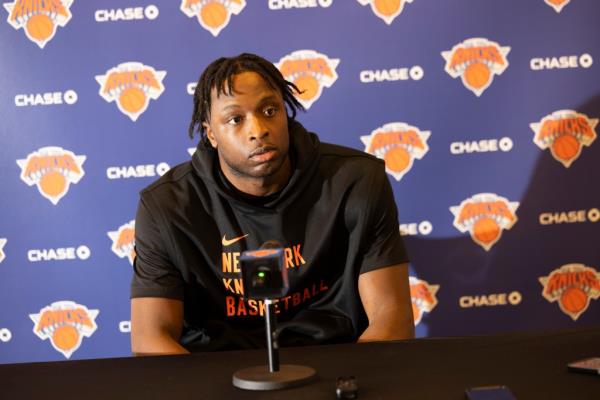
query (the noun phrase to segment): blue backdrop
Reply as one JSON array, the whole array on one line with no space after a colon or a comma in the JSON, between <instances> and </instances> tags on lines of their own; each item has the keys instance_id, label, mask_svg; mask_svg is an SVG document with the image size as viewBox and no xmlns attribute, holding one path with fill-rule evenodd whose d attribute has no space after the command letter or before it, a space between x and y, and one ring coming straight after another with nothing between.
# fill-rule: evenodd
<instances>
[{"instance_id":1,"label":"blue backdrop","mask_svg":"<svg viewBox=\"0 0 600 400\"><path fill-rule=\"evenodd\" d=\"M600 148L595 139L600 109L600 26L597 22L600 6L596 0L509 0L494 2L466 0L105 0L101 2L65 0L18 0L3 3L0 27L0 188L0 359L2 363L122 356L129 355L129 291L135 214L139 191L171 167L187 160L197 144L187 137L194 85L206 65L220 56L251 52L264 56L306 91L301 100L309 110L298 119L323 140L365 150L385 159L399 209L401 226L411 259L411 290L418 336L463 335L582 326L600 323L599 181Z\"/></svg>"}]
</instances>

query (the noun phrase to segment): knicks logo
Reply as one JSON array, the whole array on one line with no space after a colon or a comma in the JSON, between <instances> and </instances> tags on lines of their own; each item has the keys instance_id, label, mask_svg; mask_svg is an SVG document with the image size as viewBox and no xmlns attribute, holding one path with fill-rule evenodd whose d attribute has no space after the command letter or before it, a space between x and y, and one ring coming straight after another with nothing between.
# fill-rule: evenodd
<instances>
[{"instance_id":1,"label":"knicks logo","mask_svg":"<svg viewBox=\"0 0 600 400\"><path fill-rule=\"evenodd\" d=\"M425 281L411 276L409 277L410 293L411 297L414 322L415 327L420 323L424 312L431 312L435 308L438 303L436 296L436 294L439 289L440 285L431 285Z\"/></svg>"},{"instance_id":2,"label":"knicks logo","mask_svg":"<svg viewBox=\"0 0 600 400\"><path fill-rule=\"evenodd\" d=\"M456 45L449 51L445 51L441 53L446 62L445 66L445 70L451 77L456 78L460 76L465 87L473 92L478 97L491 85L494 75L501 75L509 65L506 57L510 50L510 47L501 47L498 43L482 38L470 38Z\"/></svg>"},{"instance_id":3,"label":"knicks logo","mask_svg":"<svg viewBox=\"0 0 600 400\"><path fill-rule=\"evenodd\" d=\"M598 119L590 119L585 115L572 110L560 110L546 116L538 123L531 123L530 126L535 133L533 141L539 147L543 150L550 148L550 152L555 159L560 162L567 168L579 157L583 146L590 146L596 138L595 128L598 123Z\"/></svg>"},{"instance_id":4,"label":"knicks logo","mask_svg":"<svg viewBox=\"0 0 600 400\"><path fill-rule=\"evenodd\" d=\"M307 109L321 96L323 87L331 87L338 77L336 72L336 68L340 61L339 59L331 59L327 56L312 50L298 50L282 58L275 65L281 72L285 79L295 84L299 88L300 93L296 95L299 102Z\"/></svg>"},{"instance_id":5,"label":"knicks logo","mask_svg":"<svg viewBox=\"0 0 600 400\"><path fill-rule=\"evenodd\" d=\"M587 309L591 299L597 300L600 295L600 274L593 268L580 264L573 263L565 265L553 271L547 276L538 278L543 287L542 296L551 303L558 301L560 310L576 321Z\"/></svg>"},{"instance_id":6,"label":"knicks logo","mask_svg":"<svg viewBox=\"0 0 600 400\"><path fill-rule=\"evenodd\" d=\"M371 8L375 15L383 20L386 24L390 25L396 17L400 15L403 10L405 3L412 3L414 0L357 0L361 5L365 6L370 4Z\"/></svg>"},{"instance_id":7,"label":"knicks logo","mask_svg":"<svg viewBox=\"0 0 600 400\"><path fill-rule=\"evenodd\" d=\"M546 4L552 7L559 14L562 9L562 8L566 6L571 0L544 0Z\"/></svg>"},{"instance_id":8,"label":"knicks logo","mask_svg":"<svg viewBox=\"0 0 600 400\"><path fill-rule=\"evenodd\" d=\"M120 111L131 118L134 122L147 109L150 99L157 100L165 89L162 83L167 71L156 71L153 67L137 62L126 62L112 68L103 75L99 75L95 77L100 86L99 95L109 103L115 101Z\"/></svg>"},{"instance_id":9,"label":"knicks logo","mask_svg":"<svg viewBox=\"0 0 600 400\"><path fill-rule=\"evenodd\" d=\"M401 122L392 122L376 129L367 136L361 136L361 140L365 146L365 151L385 161L386 168L386 172L391 175L398 181L412 168L414 159L422 159L429 149L427 144L427 140L432 132L428 131L422 131L415 127Z\"/></svg>"},{"instance_id":10,"label":"knicks logo","mask_svg":"<svg viewBox=\"0 0 600 400\"><path fill-rule=\"evenodd\" d=\"M211 33L215 37L228 25L232 14L237 15L246 7L246 0L182 0L180 8L182 12L192 19L195 15L200 25Z\"/></svg>"},{"instance_id":11,"label":"knicks logo","mask_svg":"<svg viewBox=\"0 0 600 400\"><path fill-rule=\"evenodd\" d=\"M55 205L67 194L71 183L75 184L79 182L84 175L84 171L82 165L87 157L83 155L76 155L72 152L60 147L51 146L42 148L29 154L26 159L21 159L16 161L21 170L21 179L29 186L37 185L39 191L41 195L49 200Z\"/></svg>"},{"instance_id":12,"label":"knicks logo","mask_svg":"<svg viewBox=\"0 0 600 400\"><path fill-rule=\"evenodd\" d=\"M453 206L449 208L455 217L453 225L461 232L469 232L474 242L480 245L487 251L499 240L504 229L509 229L516 223L517 219L515 212L519 205L519 202L510 202L505 198L492 193L480 193L466 199L458 206Z\"/></svg>"},{"instance_id":13,"label":"knicks logo","mask_svg":"<svg viewBox=\"0 0 600 400\"><path fill-rule=\"evenodd\" d=\"M5 258L5 254L3 249L7 242L7 239L5 238L0 238L0 264Z\"/></svg>"},{"instance_id":14,"label":"knicks logo","mask_svg":"<svg viewBox=\"0 0 600 400\"><path fill-rule=\"evenodd\" d=\"M111 249L118 257L123 258L127 257L132 266L136 255L134 246L135 244L135 221L131 220L130 222L120 226L117 231L108 232L108 237L113 241Z\"/></svg>"},{"instance_id":15,"label":"knicks logo","mask_svg":"<svg viewBox=\"0 0 600 400\"><path fill-rule=\"evenodd\" d=\"M72 16L70 10L73 0L16 0L11 3L4 3L4 7L8 11L9 15L7 19L8 23L16 29L23 28L28 39L35 43L42 49L55 35L57 26L63 27L68 23Z\"/></svg>"},{"instance_id":16,"label":"knicks logo","mask_svg":"<svg viewBox=\"0 0 600 400\"><path fill-rule=\"evenodd\" d=\"M100 310L90 310L86 306L78 304L72 301L58 301L40 310L38 314L29 314L34 324L33 332L42 340L50 339L50 341L55 350L63 354L66 358L70 358L73 353L78 350L81 345L83 337L89 337L96 331L97 327L95 320Z\"/></svg>"}]
</instances>

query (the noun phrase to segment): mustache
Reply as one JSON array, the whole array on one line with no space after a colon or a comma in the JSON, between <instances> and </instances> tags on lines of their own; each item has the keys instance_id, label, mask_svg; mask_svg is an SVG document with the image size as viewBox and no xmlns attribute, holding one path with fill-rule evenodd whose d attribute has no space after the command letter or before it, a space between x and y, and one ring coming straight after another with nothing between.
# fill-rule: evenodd
<instances>
[{"instance_id":1,"label":"mustache","mask_svg":"<svg viewBox=\"0 0 600 400\"><path fill-rule=\"evenodd\" d=\"M263 154L270 151L276 151L277 149L277 147L270 145L264 145L259 147L258 147L250 152L249 157L251 157Z\"/></svg>"}]
</instances>

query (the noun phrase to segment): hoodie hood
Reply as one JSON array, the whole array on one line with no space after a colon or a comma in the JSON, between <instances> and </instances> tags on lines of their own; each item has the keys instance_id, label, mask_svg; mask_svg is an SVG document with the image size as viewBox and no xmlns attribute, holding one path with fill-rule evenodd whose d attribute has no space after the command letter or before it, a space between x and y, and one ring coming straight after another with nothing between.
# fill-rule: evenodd
<instances>
[{"instance_id":1,"label":"hoodie hood","mask_svg":"<svg viewBox=\"0 0 600 400\"><path fill-rule=\"evenodd\" d=\"M209 187L217 192L231 203L243 208L278 208L287 205L297 197L316 172L318 166L316 162L320 142L316 134L308 131L298 122L294 120L288 120L288 129L290 137L290 143L289 152L291 160L292 172L290 178L287 183L279 193L260 206L255 205L243 198L248 196L240 195L239 191L229 187L221 176L217 150L211 147L206 147L203 143L198 144L196 151L192 157L192 164L194 171L203 181Z\"/></svg>"}]
</instances>

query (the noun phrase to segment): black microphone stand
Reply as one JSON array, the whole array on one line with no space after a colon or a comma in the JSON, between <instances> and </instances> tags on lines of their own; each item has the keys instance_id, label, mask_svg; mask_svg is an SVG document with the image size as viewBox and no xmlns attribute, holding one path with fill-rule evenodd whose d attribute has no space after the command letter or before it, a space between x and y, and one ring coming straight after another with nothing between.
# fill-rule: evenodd
<instances>
[{"instance_id":1,"label":"black microphone stand","mask_svg":"<svg viewBox=\"0 0 600 400\"><path fill-rule=\"evenodd\" d=\"M247 390L274 390L300 386L310 382L316 378L316 371L312 368L305 366L285 364L280 366L279 361L279 354L278 335L276 331L276 326L275 305L273 299L265 299L265 324L267 340L268 358L268 370L266 366L258 366L242 369L235 372L233 376L233 385L239 388Z\"/></svg>"}]
</instances>

